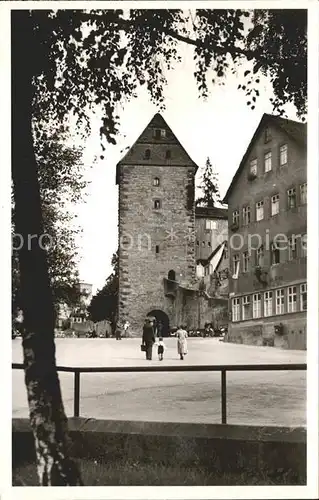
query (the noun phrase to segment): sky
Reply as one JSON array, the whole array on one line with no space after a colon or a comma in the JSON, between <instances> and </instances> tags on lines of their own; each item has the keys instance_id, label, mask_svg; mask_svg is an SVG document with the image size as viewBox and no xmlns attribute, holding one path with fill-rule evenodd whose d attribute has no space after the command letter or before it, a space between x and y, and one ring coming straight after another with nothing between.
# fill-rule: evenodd
<instances>
[{"instance_id":1,"label":"sky","mask_svg":"<svg viewBox=\"0 0 319 500\"><path fill-rule=\"evenodd\" d=\"M220 192L223 197L257 127L264 112L271 113L272 107L269 99L272 95L271 85L266 78L261 78L260 97L253 112L247 105L244 93L237 89L238 85L242 81L241 76L248 66L243 64L236 75L229 73L224 86L212 85L209 98L205 101L199 98L193 73L192 49L186 46L183 50L183 62L167 74L167 86L165 94L165 110L162 115L190 156L199 167L204 167L207 157L211 159L214 169L219 175ZM116 165L124 154L126 148L131 147L154 115L159 109L151 103L146 92L142 88L136 99L124 104L120 114L120 131L116 146L107 145L103 160L99 158L102 153L98 131L100 124L100 117L96 116L92 118L92 135L86 140L83 158L86 166L86 178L91 182L87 190L86 203L77 206L75 210L77 216L76 223L82 227L83 231L78 241L80 261L79 265L80 279L93 285L93 292L102 288L108 275L112 272L111 259L117 248L118 200L118 189L115 183ZM289 118L297 119L292 107L286 111Z\"/></svg>"}]
</instances>

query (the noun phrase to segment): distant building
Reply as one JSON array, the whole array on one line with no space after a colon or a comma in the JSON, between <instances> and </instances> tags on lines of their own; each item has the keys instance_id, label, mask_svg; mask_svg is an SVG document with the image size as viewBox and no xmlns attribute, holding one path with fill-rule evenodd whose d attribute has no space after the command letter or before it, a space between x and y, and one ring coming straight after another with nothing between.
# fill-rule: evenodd
<instances>
[{"instance_id":1,"label":"distant building","mask_svg":"<svg viewBox=\"0 0 319 500\"><path fill-rule=\"evenodd\" d=\"M196 207L195 212L196 245L196 260L207 259L216 248L224 241L228 239L228 210L224 208L214 207Z\"/></svg>"},{"instance_id":2,"label":"distant building","mask_svg":"<svg viewBox=\"0 0 319 500\"><path fill-rule=\"evenodd\" d=\"M206 259L199 259L197 262L197 276L202 279L202 281L205 285L205 289L210 297L228 298L229 290L229 270L228 247L228 243L226 239L214 249L210 256Z\"/></svg>"},{"instance_id":3,"label":"distant building","mask_svg":"<svg viewBox=\"0 0 319 500\"><path fill-rule=\"evenodd\" d=\"M229 253L231 271L230 288L230 312L231 320L227 339L231 342L280 346L293 349L306 349L306 317L307 303L306 258L307 220L307 159L306 150L307 128L305 124L265 114L262 118L226 194L224 201L228 203Z\"/></svg>"},{"instance_id":4,"label":"distant building","mask_svg":"<svg viewBox=\"0 0 319 500\"><path fill-rule=\"evenodd\" d=\"M85 282L80 282L78 285L81 295L81 301L87 306L89 305L92 299L93 293L93 285Z\"/></svg>"},{"instance_id":5,"label":"distant building","mask_svg":"<svg viewBox=\"0 0 319 500\"><path fill-rule=\"evenodd\" d=\"M81 295L80 297L79 306L75 307L72 311L70 315L70 319L71 327L76 329L77 324L86 322L88 319L88 315L87 308L91 302L92 296L93 285L85 282L78 282L78 289Z\"/></svg>"}]
</instances>

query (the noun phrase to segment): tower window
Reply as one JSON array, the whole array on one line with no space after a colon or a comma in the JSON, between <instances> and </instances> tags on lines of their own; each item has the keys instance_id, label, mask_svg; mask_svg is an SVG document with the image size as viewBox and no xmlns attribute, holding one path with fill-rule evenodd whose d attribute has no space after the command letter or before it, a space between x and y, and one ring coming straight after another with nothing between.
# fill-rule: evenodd
<instances>
[{"instance_id":1,"label":"tower window","mask_svg":"<svg viewBox=\"0 0 319 500\"><path fill-rule=\"evenodd\" d=\"M160 179L157 177L156 176L153 180L153 186L159 186L160 184Z\"/></svg>"},{"instance_id":2,"label":"tower window","mask_svg":"<svg viewBox=\"0 0 319 500\"><path fill-rule=\"evenodd\" d=\"M144 159L150 159L151 155L151 153L150 149L146 149L144 155Z\"/></svg>"},{"instance_id":3,"label":"tower window","mask_svg":"<svg viewBox=\"0 0 319 500\"><path fill-rule=\"evenodd\" d=\"M170 270L168 273L168 279L171 280L175 281L176 279L176 274L174 270Z\"/></svg>"},{"instance_id":4,"label":"tower window","mask_svg":"<svg viewBox=\"0 0 319 500\"><path fill-rule=\"evenodd\" d=\"M168 150L167 149L166 153L165 157L166 155L166 159L171 159L171 152L172 151Z\"/></svg>"},{"instance_id":5,"label":"tower window","mask_svg":"<svg viewBox=\"0 0 319 500\"><path fill-rule=\"evenodd\" d=\"M159 254L159 245L156 245L155 249L155 253L158 254Z\"/></svg>"},{"instance_id":6,"label":"tower window","mask_svg":"<svg viewBox=\"0 0 319 500\"><path fill-rule=\"evenodd\" d=\"M155 199L157 200L154 200L154 209L160 209L161 207L161 201L159 199Z\"/></svg>"},{"instance_id":7,"label":"tower window","mask_svg":"<svg viewBox=\"0 0 319 500\"><path fill-rule=\"evenodd\" d=\"M166 130L164 129L154 129L153 137L154 135L155 139L159 139L167 137L166 136Z\"/></svg>"}]
</instances>

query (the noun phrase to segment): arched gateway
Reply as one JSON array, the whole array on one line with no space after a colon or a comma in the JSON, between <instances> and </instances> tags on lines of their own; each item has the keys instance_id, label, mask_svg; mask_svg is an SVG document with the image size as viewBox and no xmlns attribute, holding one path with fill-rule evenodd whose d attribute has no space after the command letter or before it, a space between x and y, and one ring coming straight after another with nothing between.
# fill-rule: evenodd
<instances>
[{"instance_id":1,"label":"arched gateway","mask_svg":"<svg viewBox=\"0 0 319 500\"><path fill-rule=\"evenodd\" d=\"M157 336L160 336L165 337L169 336L169 330L170 328L169 323L169 319L166 313L161 310L151 310L147 315L147 317L151 317L155 318L155 321L157 329Z\"/></svg>"}]
</instances>

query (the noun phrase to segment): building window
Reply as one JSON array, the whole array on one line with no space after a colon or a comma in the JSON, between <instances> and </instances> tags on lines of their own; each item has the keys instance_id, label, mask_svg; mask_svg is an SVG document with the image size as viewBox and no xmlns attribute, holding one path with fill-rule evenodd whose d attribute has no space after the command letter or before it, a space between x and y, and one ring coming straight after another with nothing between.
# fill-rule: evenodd
<instances>
[{"instance_id":1,"label":"building window","mask_svg":"<svg viewBox=\"0 0 319 500\"><path fill-rule=\"evenodd\" d=\"M244 296L242 299L242 318L243 320L250 319L251 317L251 309L250 296Z\"/></svg>"},{"instance_id":2,"label":"building window","mask_svg":"<svg viewBox=\"0 0 319 500\"><path fill-rule=\"evenodd\" d=\"M204 239L202 242L202 246L205 247L205 243L206 243Z\"/></svg>"},{"instance_id":3,"label":"building window","mask_svg":"<svg viewBox=\"0 0 319 500\"><path fill-rule=\"evenodd\" d=\"M232 215L232 219L234 225L235 224L239 225L239 210L234 210Z\"/></svg>"},{"instance_id":4,"label":"building window","mask_svg":"<svg viewBox=\"0 0 319 500\"><path fill-rule=\"evenodd\" d=\"M161 207L161 201L159 199L155 199L157 200L154 200L154 209L160 209Z\"/></svg>"},{"instance_id":5,"label":"building window","mask_svg":"<svg viewBox=\"0 0 319 500\"><path fill-rule=\"evenodd\" d=\"M250 206L244 206L243 209L243 223L244 225L248 225L250 222Z\"/></svg>"},{"instance_id":6,"label":"building window","mask_svg":"<svg viewBox=\"0 0 319 500\"><path fill-rule=\"evenodd\" d=\"M216 221L206 219L205 222L205 229L208 230L212 230L217 228L217 224Z\"/></svg>"},{"instance_id":7,"label":"building window","mask_svg":"<svg viewBox=\"0 0 319 500\"><path fill-rule=\"evenodd\" d=\"M209 241L207 243L209 248L210 246L211 248L211 242Z\"/></svg>"},{"instance_id":8,"label":"building window","mask_svg":"<svg viewBox=\"0 0 319 500\"><path fill-rule=\"evenodd\" d=\"M289 261L293 260L297 258L296 244L296 240L294 236L293 236L289 238L288 239L288 259Z\"/></svg>"},{"instance_id":9,"label":"building window","mask_svg":"<svg viewBox=\"0 0 319 500\"><path fill-rule=\"evenodd\" d=\"M303 205L307 203L307 183L303 183L305 184L300 185L300 204Z\"/></svg>"},{"instance_id":10,"label":"building window","mask_svg":"<svg viewBox=\"0 0 319 500\"><path fill-rule=\"evenodd\" d=\"M301 237L301 249L300 253L301 257L306 257L307 255L307 234L303 234Z\"/></svg>"},{"instance_id":11,"label":"building window","mask_svg":"<svg viewBox=\"0 0 319 500\"><path fill-rule=\"evenodd\" d=\"M288 312L296 312L297 310L297 287L295 286L290 286L292 287L288 287Z\"/></svg>"},{"instance_id":12,"label":"building window","mask_svg":"<svg viewBox=\"0 0 319 500\"><path fill-rule=\"evenodd\" d=\"M256 203L256 221L259 221L263 219L264 217L264 202L262 201L260 201Z\"/></svg>"},{"instance_id":13,"label":"building window","mask_svg":"<svg viewBox=\"0 0 319 500\"><path fill-rule=\"evenodd\" d=\"M278 243L274 244L273 242L271 245L271 265L279 264L280 262L280 247Z\"/></svg>"},{"instance_id":14,"label":"building window","mask_svg":"<svg viewBox=\"0 0 319 500\"><path fill-rule=\"evenodd\" d=\"M144 155L144 159L150 159L151 155L151 153L150 149L146 149Z\"/></svg>"},{"instance_id":15,"label":"building window","mask_svg":"<svg viewBox=\"0 0 319 500\"><path fill-rule=\"evenodd\" d=\"M287 144L283 144L285 145L280 146L280 166L286 165L288 160L287 155L288 151L288 147Z\"/></svg>"},{"instance_id":16,"label":"building window","mask_svg":"<svg viewBox=\"0 0 319 500\"><path fill-rule=\"evenodd\" d=\"M160 179L157 177L156 176L153 180L153 186L157 186L156 187L160 186Z\"/></svg>"},{"instance_id":17,"label":"building window","mask_svg":"<svg viewBox=\"0 0 319 500\"><path fill-rule=\"evenodd\" d=\"M233 275L237 277L238 277L239 269L239 254L234 254L233 259Z\"/></svg>"},{"instance_id":18,"label":"building window","mask_svg":"<svg viewBox=\"0 0 319 500\"><path fill-rule=\"evenodd\" d=\"M259 293L253 295L253 318L257 318L261 317L261 294Z\"/></svg>"},{"instance_id":19,"label":"building window","mask_svg":"<svg viewBox=\"0 0 319 500\"><path fill-rule=\"evenodd\" d=\"M296 206L296 189L294 188L292 188L287 191L288 207L288 209L295 208Z\"/></svg>"},{"instance_id":20,"label":"building window","mask_svg":"<svg viewBox=\"0 0 319 500\"><path fill-rule=\"evenodd\" d=\"M250 161L250 174L255 175L257 175L257 159L254 159Z\"/></svg>"},{"instance_id":21,"label":"building window","mask_svg":"<svg viewBox=\"0 0 319 500\"><path fill-rule=\"evenodd\" d=\"M238 298L234 298L232 301L232 320L233 322L241 320L240 319L240 299Z\"/></svg>"},{"instance_id":22,"label":"building window","mask_svg":"<svg viewBox=\"0 0 319 500\"><path fill-rule=\"evenodd\" d=\"M199 246L199 240L196 241L197 246Z\"/></svg>"},{"instance_id":23,"label":"building window","mask_svg":"<svg viewBox=\"0 0 319 500\"><path fill-rule=\"evenodd\" d=\"M273 298L273 292L271 291L269 291L264 293L264 316L267 317L272 316L273 312L272 310L273 308L272 302Z\"/></svg>"},{"instance_id":24,"label":"building window","mask_svg":"<svg viewBox=\"0 0 319 500\"><path fill-rule=\"evenodd\" d=\"M248 272L249 266L249 255L248 251L245 251L243 254L243 272Z\"/></svg>"},{"instance_id":25,"label":"building window","mask_svg":"<svg viewBox=\"0 0 319 500\"><path fill-rule=\"evenodd\" d=\"M265 143L269 142L271 139L271 135L270 128L268 127L265 128L264 139Z\"/></svg>"},{"instance_id":26,"label":"building window","mask_svg":"<svg viewBox=\"0 0 319 500\"><path fill-rule=\"evenodd\" d=\"M265 153L264 158L264 171L266 172L271 171L272 167L272 154L270 150L269 152Z\"/></svg>"},{"instance_id":27,"label":"building window","mask_svg":"<svg viewBox=\"0 0 319 500\"><path fill-rule=\"evenodd\" d=\"M156 245L155 249L155 253L158 254L159 254L159 245Z\"/></svg>"},{"instance_id":28,"label":"building window","mask_svg":"<svg viewBox=\"0 0 319 500\"><path fill-rule=\"evenodd\" d=\"M223 255L224 259L228 259L228 247L226 243L224 247L224 251Z\"/></svg>"},{"instance_id":29,"label":"building window","mask_svg":"<svg viewBox=\"0 0 319 500\"><path fill-rule=\"evenodd\" d=\"M262 244L256 251L256 266L262 267L264 264L264 248Z\"/></svg>"},{"instance_id":30,"label":"building window","mask_svg":"<svg viewBox=\"0 0 319 500\"><path fill-rule=\"evenodd\" d=\"M285 312L285 290L283 289L279 289L277 290L276 291L276 314L284 314Z\"/></svg>"},{"instance_id":31,"label":"building window","mask_svg":"<svg viewBox=\"0 0 319 500\"><path fill-rule=\"evenodd\" d=\"M304 284L300 285L300 310L302 311L307 310L307 284Z\"/></svg>"},{"instance_id":32,"label":"building window","mask_svg":"<svg viewBox=\"0 0 319 500\"><path fill-rule=\"evenodd\" d=\"M271 216L277 215L279 212L279 194L276 194L271 197Z\"/></svg>"},{"instance_id":33,"label":"building window","mask_svg":"<svg viewBox=\"0 0 319 500\"><path fill-rule=\"evenodd\" d=\"M171 151L169 150L167 150L165 155L166 159L171 159Z\"/></svg>"}]
</instances>

